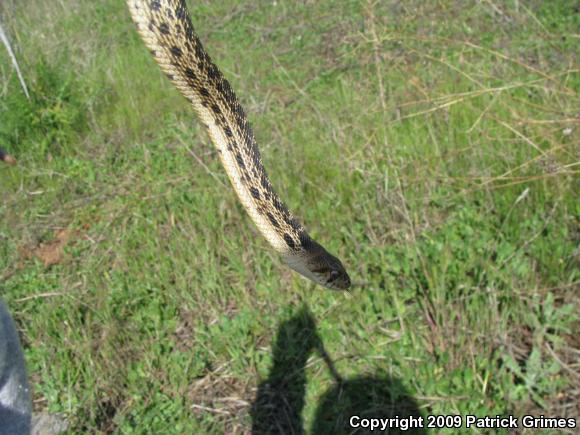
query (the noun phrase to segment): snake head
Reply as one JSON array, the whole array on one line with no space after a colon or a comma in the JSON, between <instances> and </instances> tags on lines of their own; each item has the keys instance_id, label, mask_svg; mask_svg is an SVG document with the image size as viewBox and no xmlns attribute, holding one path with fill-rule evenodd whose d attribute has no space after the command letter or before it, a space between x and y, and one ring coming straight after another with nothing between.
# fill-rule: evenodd
<instances>
[{"instance_id":1,"label":"snake head","mask_svg":"<svg viewBox=\"0 0 580 435\"><path fill-rule=\"evenodd\" d=\"M319 244L311 239L302 240L301 253L286 257L287 264L293 269L307 278L324 287L333 290L347 290L351 285L351 280L340 260L328 252Z\"/></svg>"},{"instance_id":2,"label":"snake head","mask_svg":"<svg viewBox=\"0 0 580 435\"><path fill-rule=\"evenodd\" d=\"M320 285L333 290L347 290L351 285L351 281L349 276L339 259L335 257L327 251L325 257L318 260L318 264L312 269L312 273L316 276L316 280Z\"/></svg>"}]
</instances>

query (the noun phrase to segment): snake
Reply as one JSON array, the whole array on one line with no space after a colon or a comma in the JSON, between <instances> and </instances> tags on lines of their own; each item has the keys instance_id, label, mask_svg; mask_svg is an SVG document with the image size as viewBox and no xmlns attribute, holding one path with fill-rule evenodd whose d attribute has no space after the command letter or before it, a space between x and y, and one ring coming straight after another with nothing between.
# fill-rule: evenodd
<instances>
[{"instance_id":1,"label":"snake","mask_svg":"<svg viewBox=\"0 0 580 435\"><path fill-rule=\"evenodd\" d=\"M275 192L263 165L261 155L248 119L230 84L207 53L194 29L185 0L125 0L140 36L156 62L175 87L190 103L216 149L222 165L240 202L261 234L290 268L319 285L334 290L347 290L351 284L350 277L340 260L312 238Z\"/></svg>"}]
</instances>

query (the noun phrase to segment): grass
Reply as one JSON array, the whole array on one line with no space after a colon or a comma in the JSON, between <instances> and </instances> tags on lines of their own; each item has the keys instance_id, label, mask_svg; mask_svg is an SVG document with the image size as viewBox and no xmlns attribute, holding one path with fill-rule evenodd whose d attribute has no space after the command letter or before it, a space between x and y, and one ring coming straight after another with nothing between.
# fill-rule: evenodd
<instances>
[{"instance_id":1,"label":"grass","mask_svg":"<svg viewBox=\"0 0 580 435\"><path fill-rule=\"evenodd\" d=\"M208 139L186 103L162 75L138 37L122 2L63 0L57 4L28 0L6 2L0 9L32 95L26 101L5 52L0 52L0 142L20 163L0 168L0 290L19 326L33 388L35 409L66 414L73 433L226 433L274 431L336 433L350 415L506 414L575 417L579 416L579 218L578 185L580 81L577 59L579 16L572 1L372 2L327 0L316 2L197 2L192 15L196 29L249 112L273 185L319 241L340 256L358 285L349 295L315 288L287 269L260 237L238 203Z\"/></svg>"}]
</instances>

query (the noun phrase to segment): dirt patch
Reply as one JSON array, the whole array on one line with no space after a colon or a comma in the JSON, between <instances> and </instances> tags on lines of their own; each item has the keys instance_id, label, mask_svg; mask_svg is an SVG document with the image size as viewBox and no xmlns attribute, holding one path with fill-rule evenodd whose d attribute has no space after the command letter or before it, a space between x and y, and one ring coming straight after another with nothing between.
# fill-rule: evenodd
<instances>
[{"instance_id":1,"label":"dirt patch","mask_svg":"<svg viewBox=\"0 0 580 435\"><path fill-rule=\"evenodd\" d=\"M64 247L80 237L79 232L66 228L64 229L54 230L52 240L40 243L35 246L23 246L19 249L21 262L34 258L36 258L42 262L45 267L49 267L53 265L61 263L64 257Z\"/></svg>"}]
</instances>

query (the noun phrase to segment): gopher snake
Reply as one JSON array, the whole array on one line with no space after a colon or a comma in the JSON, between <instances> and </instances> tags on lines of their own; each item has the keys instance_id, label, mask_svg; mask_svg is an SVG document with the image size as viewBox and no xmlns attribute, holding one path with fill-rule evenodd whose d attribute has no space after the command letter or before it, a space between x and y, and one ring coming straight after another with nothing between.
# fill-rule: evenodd
<instances>
[{"instance_id":1,"label":"gopher snake","mask_svg":"<svg viewBox=\"0 0 580 435\"><path fill-rule=\"evenodd\" d=\"M293 216L274 191L262 163L260 154L249 122L230 85L205 51L193 28L186 5L185 0L126 0L141 37L157 62L176 88L189 100L202 123L206 128L238 197L259 230L276 251L280 253L291 268L318 284L331 289L347 289L350 285L350 279L341 262L310 237L304 228Z\"/></svg>"}]
</instances>

